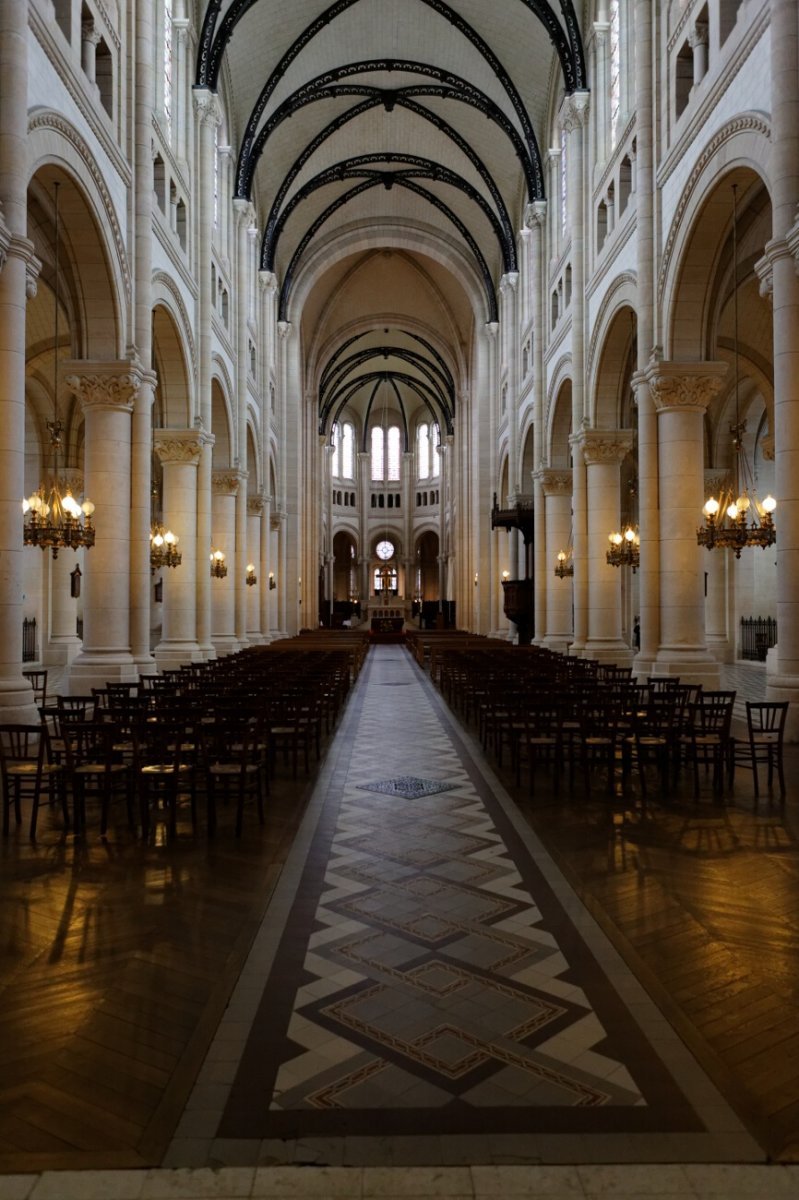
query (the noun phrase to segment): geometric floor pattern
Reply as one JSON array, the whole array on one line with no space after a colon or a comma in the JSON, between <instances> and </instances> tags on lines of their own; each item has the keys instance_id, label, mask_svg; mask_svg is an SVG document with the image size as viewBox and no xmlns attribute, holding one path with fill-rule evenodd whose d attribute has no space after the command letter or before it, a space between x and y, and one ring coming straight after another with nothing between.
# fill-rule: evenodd
<instances>
[{"instance_id":1,"label":"geometric floor pattern","mask_svg":"<svg viewBox=\"0 0 799 1200\"><path fill-rule=\"evenodd\" d=\"M758 1161L762 1154L594 925L467 738L454 726L432 687L401 646L373 647L336 739L337 753L322 773L295 849L169 1156L173 1164L309 1161L359 1165L375 1160L399 1163L625 1161Z\"/></svg>"}]
</instances>

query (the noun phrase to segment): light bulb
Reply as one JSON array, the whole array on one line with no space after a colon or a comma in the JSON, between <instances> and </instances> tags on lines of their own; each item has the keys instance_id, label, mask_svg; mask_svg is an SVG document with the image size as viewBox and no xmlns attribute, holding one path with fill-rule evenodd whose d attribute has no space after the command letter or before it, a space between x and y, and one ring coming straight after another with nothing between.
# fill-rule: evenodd
<instances>
[{"instance_id":1,"label":"light bulb","mask_svg":"<svg viewBox=\"0 0 799 1200\"><path fill-rule=\"evenodd\" d=\"M635 539L635 531L629 526L625 531L624 536L625 540L632 543Z\"/></svg>"},{"instance_id":2,"label":"light bulb","mask_svg":"<svg viewBox=\"0 0 799 1200\"><path fill-rule=\"evenodd\" d=\"M738 515L738 508L735 503L731 503L727 508L726 513L727 516L730 520L735 521Z\"/></svg>"},{"instance_id":3,"label":"light bulb","mask_svg":"<svg viewBox=\"0 0 799 1200\"><path fill-rule=\"evenodd\" d=\"M706 502L703 508L705 515L709 517L714 516L718 513L720 506L718 500L711 496Z\"/></svg>"},{"instance_id":4,"label":"light bulb","mask_svg":"<svg viewBox=\"0 0 799 1200\"><path fill-rule=\"evenodd\" d=\"M770 514L776 509L777 503L773 496L768 494L762 503L762 508L765 513Z\"/></svg>"},{"instance_id":5,"label":"light bulb","mask_svg":"<svg viewBox=\"0 0 799 1200\"><path fill-rule=\"evenodd\" d=\"M171 546L176 545L178 540L177 536L170 531L167 531L165 534L163 539L165 543Z\"/></svg>"},{"instance_id":6,"label":"light bulb","mask_svg":"<svg viewBox=\"0 0 799 1200\"><path fill-rule=\"evenodd\" d=\"M82 511L86 517L91 517L95 510L95 506L91 499L86 498L81 506Z\"/></svg>"},{"instance_id":7,"label":"light bulb","mask_svg":"<svg viewBox=\"0 0 799 1200\"><path fill-rule=\"evenodd\" d=\"M165 538L159 532L152 538L153 545L159 548L164 545Z\"/></svg>"}]
</instances>

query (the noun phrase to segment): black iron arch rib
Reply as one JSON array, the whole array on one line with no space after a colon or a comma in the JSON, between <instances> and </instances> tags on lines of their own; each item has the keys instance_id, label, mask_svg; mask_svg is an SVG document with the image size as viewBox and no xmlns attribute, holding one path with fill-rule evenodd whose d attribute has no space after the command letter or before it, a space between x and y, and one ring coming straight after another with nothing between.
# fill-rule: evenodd
<instances>
[{"instance_id":1,"label":"black iron arch rib","mask_svg":"<svg viewBox=\"0 0 799 1200\"><path fill-rule=\"evenodd\" d=\"M364 101L333 120L326 129L335 132L364 112L380 104L404 107L432 123L455 143L470 159L483 178L496 201L499 192L488 170L466 141L447 121L414 101L417 96L432 96L467 104L496 123L509 139L524 173L530 201L544 198L544 174L537 143L527 147L513 124L502 110L487 96L468 82L446 73L447 81L435 85L410 85L390 93L374 86L330 83L331 78L344 77L352 71L350 65L316 78L288 97L271 115L254 139L243 138L236 167L236 197L249 199L257 165L270 137L279 126L306 105L320 101L348 96L365 96ZM418 74L428 75L438 80L444 74L428 64L414 63L412 69ZM355 63L359 73L376 70L386 64L376 61ZM309 144L317 144L318 136Z\"/></svg>"},{"instance_id":2,"label":"black iron arch rib","mask_svg":"<svg viewBox=\"0 0 799 1200\"><path fill-rule=\"evenodd\" d=\"M269 244L264 246L263 259L266 271L273 271L278 243L286 224L298 207L316 191L331 184L361 177L371 178L387 187L391 187L408 179L424 179L446 184L457 189L478 206L491 225L500 247L504 273L517 270L515 246L507 211L502 212L500 220L480 192L458 174L419 156L383 152L358 156L332 165L311 179L290 198L271 230ZM371 166L381 164L392 165L409 163L410 171L384 172L369 170Z\"/></svg>"},{"instance_id":3,"label":"black iron arch rib","mask_svg":"<svg viewBox=\"0 0 799 1200\"><path fill-rule=\"evenodd\" d=\"M452 433L452 425L445 410L441 409L440 399L434 389L430 389L425 384L402 372L394 371L377 371L368 373L349 383L343 391L339 391L331 400L324 414L320 414L319 436L327 436L328 420L331 426L340 416L346 406L359 391L374 382L364 417L362 447L365 452L368 448L367 437L370 418L377 390L382 382L389 383L396 390L396 381L401 382L418 395L425 405L434 421L445 426L447 433Z\"/></svg>"},{"instance_id":4,"label":"black iron arch rib","mask_svg":"<svg viewBox=\"0 0 799 1200\"><path fill-rule=\"evenodd\" d=\"M402 422L403 442L404 452L407 453L409 448L408 426L407 415L403 398L397 386L395 375L392 373L388 375L387 380L390 384L394 393L400 410Z\"/></svg>"},{"instance_id":5,"label":"black iron arch rib","mask_svg":"<svg viewBox=\"0 0 799 1200\"><path fill-rule=\"evenodd\" d=\"M390 348L393 357L400 357L418 370L428 381L421 380L419 384L427 387L436 400L444 417L444 422L449 430L452 425L453 412L444 391L436 380L429 364L419 355L413 355L407 351L403 353L396 348ZM353 380L340 376L333 385L331 394L326 397L321 388L319 404L320 430L324 432L333 406L337 403L343 389L350 389ZM361 367L364 363L376 358L384 356L381 350L375 348L365 351L346 362L347 374ZM390 374L398 373L395 368L387 368ZM403 373L402 378L412 378Z\"/></svg>"},{"instance_id":6,"label":"black iron arch rib","mask_svg":"<svg viewBox=\"0 0 799 1200\"><path fill-rule=\"evenodd\" d=\"M406 337L416 342L423 347L439 366L441 376L446 380L446 391L452 396L454 407L455 391L455 382L451 372L445 360L432 344L420 335L404 329L400 328L394 331L402 337ZM326 389L326 383L335 366L349 348L357 342L372 335L375 330L368 330L344 341L332 355L323 371L320 382L320 396ZM394 346L386 347L381 346L380 351L387 349L393 352Z\"/></svg>"},{"instance_id":7,"label":"black iron arch rib","mask_svg":"<svg viewBox=\"0 0 799 1200\"><path fill-rule=\"evenodd\" d=\"M331 390L335 391L342 386L348 374L357 369L365 362L378 358L397 358L415 367L429 380L430 384L441 396L442 407L451 414L454 410L454 383L436 362L431 362L429 358L413 350L393 345L381 345L367 348L341 361L332 373L327 370L320 383L319 391L320 401L320 411L324 413L327 407L326 397Z\"/></svg>"},{"instance_id":8,"label":"black iron arch rib","mask_svg":"<svg viewBox=\"0 0 799 1200\"><path fill-rule=\"evenodd\" d=\"M587 75L581 36L572 0L560 0L560 7L566 27L566 34L546 0L520 0L544 25L559 59L567 92L587 87ZM199 43L196 82L198 87L216 89L224 52L238 22L258 0L234 0L216 32L216 26L222 0L209 0ZM337 0L302 32L283 57L270 78L270 94L291 64L312 39L359 0ZM447 19L482 52L485 45L472 28L441 0L420 0ZM486 60L496 72L493 54L489 51Z\"/></svg>"},{"instance_id":9,"label":"black iron arch rib","mask_svg":"<svg viewBox=\"0 0 799 1200\"><path fill-rule=\"evenodd\" d=\"M260 120L277 85L294 60L316 35L359 0L336 0L316 20L306 27L275 67L256 101L242 139L241 154L245 157L249 154ZM489 46L471 25L462 18L443 0L419 0L424 4L443 17L474 46L490 67L503 88L519 121L531 153L536 141L530 120L521 98L510 77ZM238 21L257 0L234 0L221 23L219 31L209 52L205 74L201 77L198 70L198 86L216 89L221 61L226 46ZM563 31L544 0L529 0L536 6L530 9L538 15L538 6L548 11L556 28ZM568 75L575 74L570 68ZM543 177L539 182L543 187Z\"/></svg>"},{"instance_id":10,"label":"black iron arch rib","mask_svg":"<svg viewBox=\"0 0 799 1200\"><path fill-rule=\"evenodd\" d=\"M381 180L367 179L339 197L321 213L308 229L299 243L291 259L281 287L278 319L285 322L289 296L297 266L308 245L319 229L341 208L364 192L381 184ZM399 185L417 194L443 214L456 228L473 253L484 284L489 315L487 319L493 323L498 320L497 303L490 271L477 243L467 228L449 208L433 194L415 184L410 180L399 180Z\"/></svg>"}]
</instances>

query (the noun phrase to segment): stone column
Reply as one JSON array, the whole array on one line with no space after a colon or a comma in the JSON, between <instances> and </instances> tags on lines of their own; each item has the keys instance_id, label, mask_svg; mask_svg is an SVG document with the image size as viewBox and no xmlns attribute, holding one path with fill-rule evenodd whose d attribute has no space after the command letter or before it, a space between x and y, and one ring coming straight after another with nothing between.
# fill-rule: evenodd
<instances>
[{"instance_id":1,"label":"stone column","mask_svg":"<svg viewBox=\"0 0 799 1200\"><path fill-rule=\"evenodd\" d=\"M83 649L70 668L69 691L84 694L111 681L138 679L138 669L130 650L131 416L142 375L130 362L77 362L65 363L65 386L75 394L83 408L85 425L84 466L86 492L94 503L95 546L86 553Z\"/></svg>"},{"instance_id":2,"label":"stone column","mask_svg":"<svg viewBox=\"0 0 799 1200\"><path fill-rule=\"evenodd\" d=\"M46 635L42 640L42 662L48 666L68 666L82 649L82 642L77 634L78 598L72 595L73 573L77 566L80 570L80 585L82 591L82 580L85 564L83 548L76 551L60 552L55 559L48 554L45 563L49 568L49 621ZM64 488L69 487L75 497L84 493L83 471L72 468L64 468L58 472Z\"/></svg>"},{"instance_id":3,"label":"stone column","mask_svg":"<svg viewBox=\"0 0 799 1200\"><path fill-rule=\"evenodd\" d=\"M213 494L212 513L212 545L214 550L220 549L225 553L228 572L225 578L211 578L212 588L212 640L217 656L227 655L239 649L239 644L235 634L236 620L236 574L240 569L240 555L235 551L236 529L236 499L242 484L242 474L234 469L213 471L212 480ZM207 571L210 578L210 561Z\"/></svg>"},{"instance_id":4,"label":"stone column","mask_svg":"<svg viewBox=\"0 0 799 1200\"><path fill-rule=\"evenodd\" d=\"M622 572L630 568L617 568L607 564L608 535L620 527L620 464L633 445L632 432L623 430L591 430L582 435L582 451L586 466L588 522L588 587L590 599L585 656L607 662L628 662L631 657L629 648L622 638Z\"/></svg>"},{"instance_id":5,"label":"stone column","mask_svg":"<svg viewBox=\"0 0 799 1200\"><path fill-rule=\"evenodd\" d=\"M546 506L542 480L539 469L544 461L545 390L544 345L544 303L546 274L544 256L544 240L547 206L546 201L537 201L527 206L524 223L531 234L531 254L530 258L532 298L533 351L534 425L533 439L534 539L535 617L534 642L542 643L547 631L547 597L548 593L546 549Z\"/></svg>"},{"instance_id":6,"label":"stone column","mask_svg":"<svg viewBox=\"0 0 799 1200\"><path fill-rule=\"evenodd\" d=\"M199 400L199 428L209 437L204 441L198 469L196 526L198 548L202 554L207 554L211 539L212 406L211 391L212 316L213 304L211 277L211 248L214 224L214 173L215 131L222 120L217 96L205 89L194 91L193 100L197 126L198 163L197 172L197 306L197 393ZM197 570L197 637L202 652L208 658L216 657L211 638L211 579L209 570Z\"/></svg>"},{"instance_id":7,"label":"stone column","mask_svg":"<svg viewBox=\"0 0 799 1200\"><path fill-rule=\"evenodd\" d=\"M271 549L271 533L272 519L271 510L272 496L267 493L262 496L263 507L260 525L260 540L261 579L259 590L260 614L260 626L263 642L271 641L272 620L271 616L273 594L276 590L276 586Z\"/></svg>"},{"instance_id":8,"label":"stone column","mask_svg":"<svg viewBox=\"0 0 799 1200\"><path fill-rule=\"evenodd\" d=\"M573 577L567 576L562 579L554 574L558 551L568 549L571 535L572 470L551 470L539 471L541 488L545 498L545 509L546 543L545 547L547 602L546 607L547 625L543 641L546 646L565 654L573 637Z\"/></svg>"},{"instance_id":9,"label":"stone column","mask_svg":"<svg viewBox=\"0 0 799 1200\"><path fill-rule=\"evenodd\" d=\"M661 642L655 662L656 673L678 675L683 682L703 683L707 687L718 686L719 666L708 652L705 639L703 573L706 550L698 546L696 535L704 504L703 421L707 405L720 389L728 366L722 362L670 363L652 360L647 376L658 417L660 500L660 618Z\"/></svg>"},{"instance_id":10,"label":"stone column","mask_svg":"<svg viewBox=\"0 0 799 1200\"><path fill-rule=\"evenodd\" d=\"M256 212L248 200L234 199L236 230L236 339L237 447L236 458L240 470L250 474L254 481L256 476L256 464L247 462L247 417L249 353L249 233ZM246 571L248 548L247 524L248 520L246 488L240 487L236 500L235 631L240 646L246 645L248 620L248 592L253 590L246 585Z\"/></svg>"},{"instance_id":11,"label":"stone column","mask_svg":"<svg viewBox=\"0 0 799 1200\"><path fill-rule=\"evenodd\" d=\"M693 85L697 86L702 80L707 72L708 60L708 52L709 30L706 22L697 22L690 31L688 40L693 54Z\"/></svg>"},{"instance_id":12,"label":"stone column","mask_svg":"<svg viewBox=\"0 0 799 1200\"><path fill-rule=\"evenodd\" d=\"M604 164L608 159L611 140L608 71L609 42L610 24L607 18L607 14L604 10L593 23L595 67L593 86L593 93L595 100L596 158L597 164Z\"/></svg>"},{"instance_id":13,"label":"stone column","mask_svg":"<svg viewBox=\"0 0 799 1200\"><path fill-rule=\"evenodd\" d=\"M586 184L585 145L589 105L588 92L574 92L563 101L562 122L567 135L567 181L571 247L572 286L571 309L572 381L572 438L579 437L587 417L585 397L586 360L585 351L585 209L589 190ZM581 453L577 450L573 455L573 526L575 571L574 580L574 652L582 653L587 636L587 617L589 604L587 566L588 551L585 464Z\"/></svg>"},{"instance_id":14,"label":"stone column","mask_svg":"<svg viewBox=\"0 0 799 1200\"><path fill-rule=\"evenodd\" d=\"M261 620L261 594L268 589L268 579L265 574L262 558L262 543L261 532L264 510L264 497L257 495L247 497L247 521L248 529L247 544L248 554L245 566L251 562L255 568L256 585L245 585L247 608L247 642L254 645L260 644L265 640Z\"/></svg>"},{"instance_id":15,"label":"stone column","mask_svg":"<svg viewBox=\"0 0 799 1200\"><path fill-rule=\"evenodd\" d=\"M15 0L0 0L0 243L0 424L0 470L4 484L0 508L0 697L0 719L5 722L36 720L37 715L29 682L21 676L23 604L23 521L21 501L24 494L26 317L28 286L34 296L38 264L27 236L27 190L28 156L27 133L28 36L28 5Z\"/></svg>"},{"instance_id":16,"label":"stone column","mask_svg":"<svg viewBox=\"0 0 799 1200\"><path fill-rule=\"evenodd\" d=\"M768 698L792 700L788 718L788 737L799 741L799 275L799 222L795 221L799 196L799 35L795 0L772 0L770 7L772 161L770 165L773 240L765 248L773 270L774 421L775 464L777 547L777 605L778 637L776 671L768 677Z\"/></svg>"},{"instance_id":17,"label":"stone column","mask_svg":"<svg viewBox=\"0 0 799 1200\"><path fill-rule=\"evenodd\" d=\"M173 39L175 71L175 78L173 87L172 120L172 136L176 154L179 162L184 163L187 157L186 149L188 126L186 107L190 91L188 76L188 54L189 20L185 15L173 16Z\"/></svg>"},{"instance_id":18,"label":"stone column","mask_svg":"<svg viewBox=\"0 0 799 1200\"><path fill-rule=\"evenodd\" d=\"M728 588L729 584L728 567L731 559L725 550L715 550L705 554L703 578L705 582L705 632L708 649L719 662L732 662L735 658L735 631L729 627ZM729 473L714 469L704 471L704 497L719 496L728 489L730 481Z\"/></svg>"},{"instance_id":19,"label":"stone column","mask_svg":"<svg viewBox=\"0 0 799 1200\"><path fill-rule=\"evenodd\" d=\"M90 84L96 86L96 49L101 40L101 35L95 28L93 20L83 21L81 28L81 62L82 68Z\"/></svg>"},{"instance_id":20,"label":"stone column","mask_svg":"<svg viewBox=\"0 0 799 1200\"><path fill-rule=\"evenodd\" d=\"M632 381L636 395L638 418L638 468L640 548L639 591L641 646L635 660L636 672L644 676L652 672L660 640L659 573L659 530L658 429L653 400L645 374L653 348L658 340L654 276L655 238L654 123L652 66L653 46L653 7L650 0L634 0L636 113L636 152L633 160L636 213L637 339L637 368Z\"/></svg>"},{"instance_id":21,"label":"stone column","mask_svg":"<svg viewBox=\"0 0 799 1200\"><path fill-rule=\"evenodd\" d=\"M179 538L178 547L182 560L178 568L160 569L164 583L161 640L155 651L155 659L159 670L174 669L186 663L202 661L204 656L197 641L197 573L207 569L208 549L198 541L196 530L197 488L198 467L202 457L204 437L195 430L164 429L156 435L154 448L163 468L163 521Z\"/></svg>"}]
</instances>

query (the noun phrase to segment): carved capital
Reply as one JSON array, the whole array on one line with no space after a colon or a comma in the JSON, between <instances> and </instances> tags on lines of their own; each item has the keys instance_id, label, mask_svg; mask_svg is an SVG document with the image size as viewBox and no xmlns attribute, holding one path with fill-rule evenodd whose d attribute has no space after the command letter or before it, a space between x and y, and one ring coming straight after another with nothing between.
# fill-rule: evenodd
<instances>
[{"instance_id":1,"label":"carved capital","mask_svg":"<svg viewBox=\"0 0 799 1200\"><path fill-rule=\"evenodd\" d=\"M524 223L526 228L543 230L545 226L547 209L547 202L544 200L537 200L527 205L525 209L524 218Z\"/></svg>"},{"instance_id":2,"label":"carved capital","mask_svg":"<svg viewBox=\"0 0 799 1200\"><path fill-rule=\"evenodd\" d=\"M215 495L234 496L238 494L239 488L242 480L241 473L233 470L220 470L212 472L212 491Z\"/></svg>"},{"instance_id":3,"label":"carved capital","mask_svg":"<svg viewBox=\"0 0 799 1200\"><path fill-rule=\"evenodd\" d=\"M575 130L584 128L587 123L590 104L590 96L588 92L575 92L565 97L561 111L561 121L562 127L567 134L571 134Z\"/></svg>"},{"instance_id":4,"label":"carved capital","mask_svg":"<svg viewBox=\"0 0 799 1200\"><path fill-rule=\"evenodd\" d=\"M255 209L250 200L242 198L234 198L232 202L236 218L237 225L241 228L243 226L246 230L252 225L255 219Z\"/></svg>"},{"instance_id":5,"label":"carved capital","mask_svg":"<svg viewBox=\"0 0 799 1200\"><path fill-rule=\"evenodd\" d=\"M621 463L633 446L633 435L631 430L585 430L577 440L581 447L585 463L589 465Z\"/></svg>"},{"instance_id":6,"label":"carved capital","mask_svg":"<svg viewBox=\"0 0 799 1200\"><path fill-rule=\"evenodd\" d=\"M100 32L95 27L93 20L88 20L81 23L81 38L82 42L91 44L95 46L99 45L102 39Z\"/></svg>"},{"instance_id":7,"label":"carved capital","mask_svg":"<svg viewBox=\"0 0 799 1200\"><path fill-rule=\"evenodd\" d=\"M696 22L690 31L688 37L689 46L692 50L701 45L707 45L709 41L709 25L705 22Z\"/></svg>"},{"instance_id":8,"label":"carved capital","mask_svg":"<svg viewBox=\"0 0 799 1200\"><path fill-rule=\"evenodd\" d=\"M265 506L265 497L262 495L257 495L252 497L248 497L247 504L247 511L249 516L259 517L263 514Z\"/></svg>"},{"instance_id":9,"label":"carved capital","mask_svg":"<svg viewBox=\"0 0 799 1200\"><path fill-rule=\"evenodd\" d=\"M277 332L281 340L286 340L291 332L292 327L290 322L282 321L277 322Z\"/></svg>"},{"instance_id":10,"label":"carved capital","mask_svg":"<svg viewBox=\"0 0 799 1200\"><path fill-rule=\"evenodd\" d=\"M656 410L660 412L679 410L704 412L708 405L720 390L728 369L727 364L723 362L685 363L655 361L647 367L646 375Z\"/></svg>"},{"instance_id":11,"label":"carved capital","mask_svg":"<svg viewBox=\"0 0 799 1200\"><path fill-rule=\"evenodd\" d=\"M258 281L260 292L269 292L274 293L277 289L277 276L272 272L263 270L258 272Z\"/></svg>"},{"instance_id":12,"label":"carved capital","mask_svg":"<svg viewBox=\"0 0 799 1200\"><path fill-rule=\"evenodd\" d=\"M492 341L496 339L499 329L499 324L496 322L489 322L485 324L484 329L487 336Z\"/></svg>"},{"instance_id":13,"label":"carved capital","mask_svg":"<svg viewBox=\"0 0 799 1200\"><path fill-rule=\"evenodd\" d=\"M760 448L763 458L768 461L775 461L775 440L773 434L769 434L762 437L760 441Z\"/></svg>"},{"instance_id":14,"label":"carved capital","mask_svg":"<svg viewBox=\"0 0 799 1200\"><path fill-rule=\"evenodd\" d=\"M114 410L132 412L136 400L143 381L142 373L129 363L120 363L115 370L114 365L97 362L87 365L79 360L65 363L65 385L70 392L75 395L84 410Z\"/></svg>"},{"instance_id":15,"label":"carved capital","mask_svg":"<svg viewBox=\"0 0 799 1200\"><path fill-rule=\"evenodd\" d=\"M507 272L500 278L500 293L508 292L515 293L517 289L519 280L519 272Z\"/></svg>"},{"instance_id":16,"label":"carved capital","mask_svg":"<svg viewBox=\"0 0 799 1200\"><path fill-rule=\"evenodd\" d=\"M754 269L759 281L759 294L771 307L773 304L773 266L768 256L764 256L757 261L754 265Z\"/></svg>"},{"instance_id":17,"label":"carved capital","mask_svg":"<svg viewBox=\"0 0 799 1200\"><path fill-rule=\"evenodd\" d=\"M170 430L156 431L154 438L154 450L163 465L180 464L198 466L202 454L203 442L195 430Z\"/></svg>"},{"instance_id":18,"label":"carved capital","mask_svg":"<svg viewBox=\"0 0 799 1200\"><path fill-rule=\"evenodd\" d=\"M222 116L220 103L215 93L202 89L193 92L193 108L200 124L218 127L222 121Z\"/></svg>"},{"instance_id":19,"label":"carved capital","mask_svg":"<svg viewBox=\"0 0 799 1200\"><path fill-rule=\"evenodd\" d=\"M545 496L571 496L573 487L572 469L541 469L534 474L534 478L540 482Z\"/></svg>"}]
</instances>

